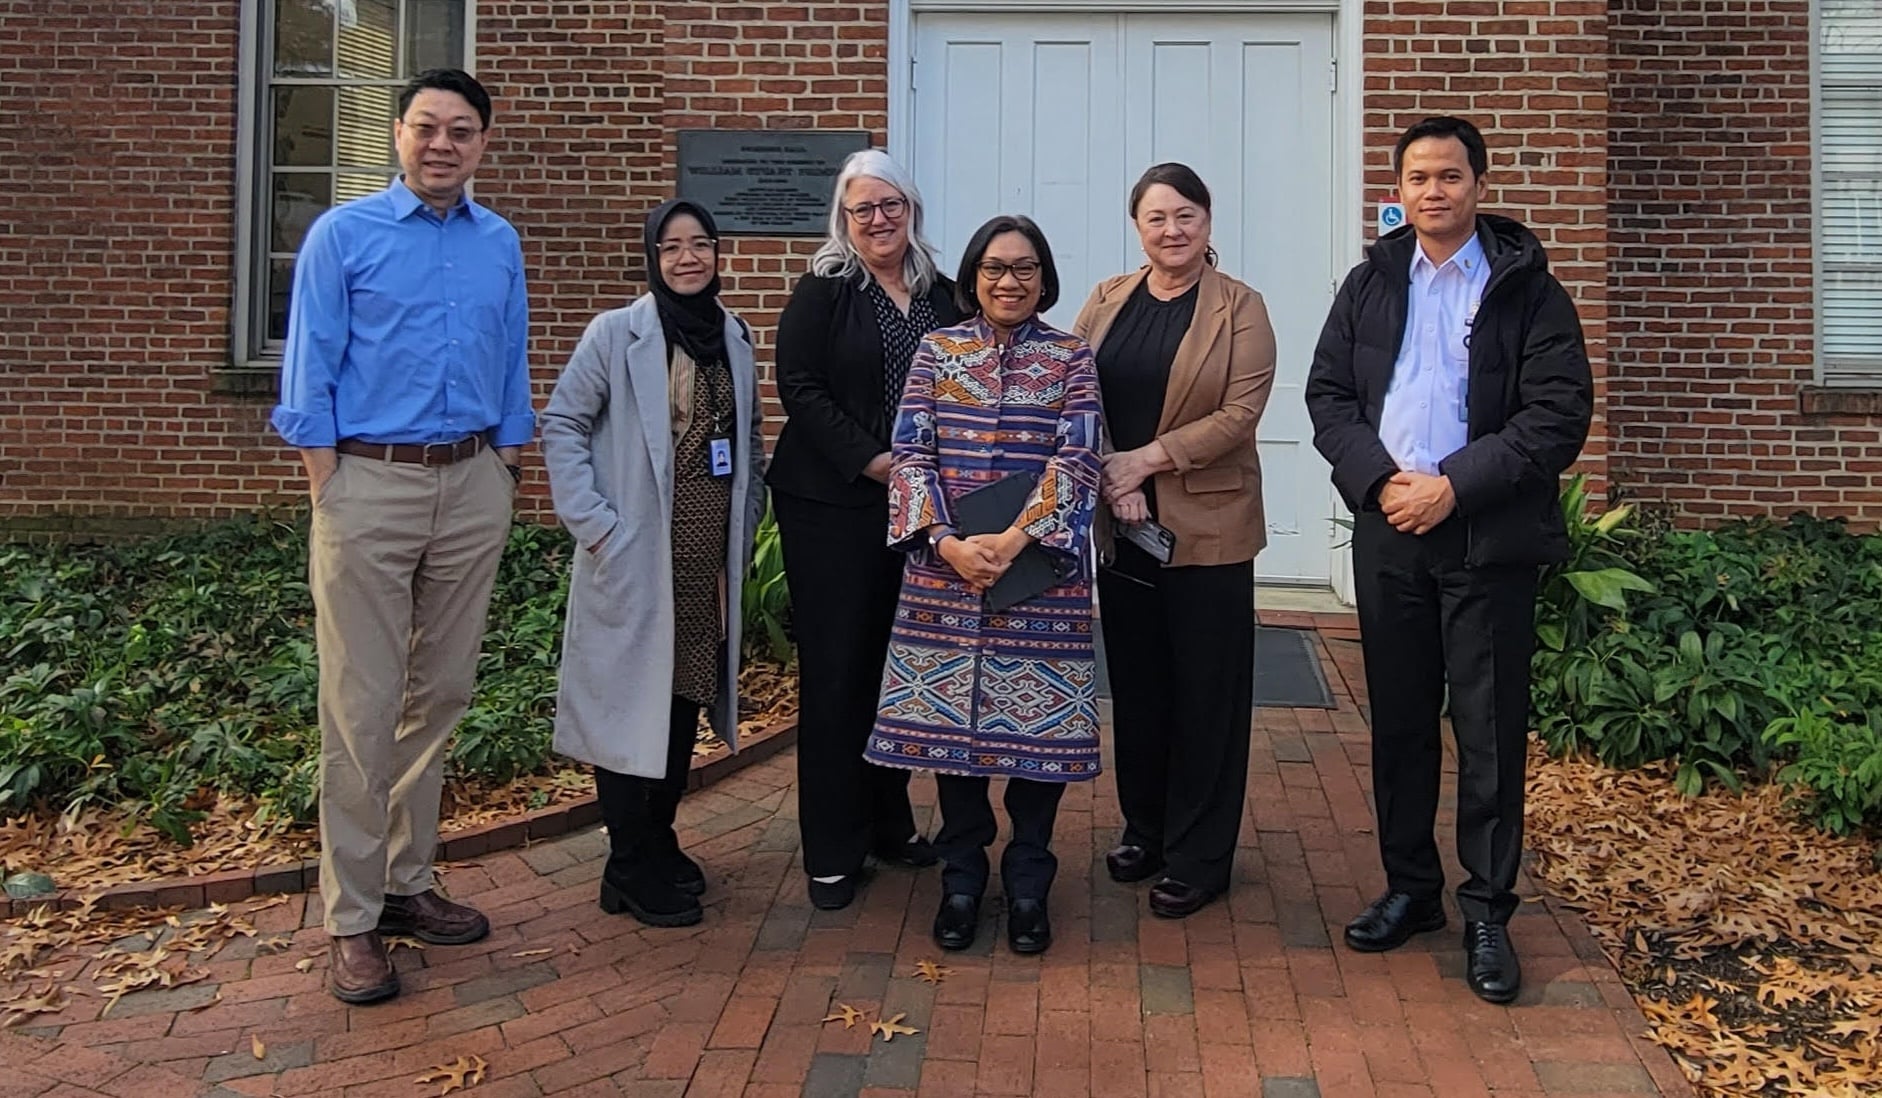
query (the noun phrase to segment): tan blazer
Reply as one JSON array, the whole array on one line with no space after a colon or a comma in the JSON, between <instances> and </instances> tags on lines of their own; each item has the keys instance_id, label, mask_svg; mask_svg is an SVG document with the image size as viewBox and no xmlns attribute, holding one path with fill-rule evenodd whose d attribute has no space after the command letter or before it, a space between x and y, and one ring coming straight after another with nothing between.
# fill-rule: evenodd
<instances>
[{"instance_id":1,"label":"tan blazer","mask_svg":"<svg viewBox=\"0 0 1882 1098\"><path fill-rule=\"evenodd\" d=\"M1249 561L1267 544L1256 427L1271 393L1276 361L1275 337L1260 293L1209 266L1202 274L1194 316L1173 360L1157 437L1175 464L1175 470L1154 476L1159 521L1177 537L1171 565L1218 565ZM1148 267L1100 282L1078 315L1072 331L1098 349L1122 307L1149 271Z\"/></svg>"}]
</instances>

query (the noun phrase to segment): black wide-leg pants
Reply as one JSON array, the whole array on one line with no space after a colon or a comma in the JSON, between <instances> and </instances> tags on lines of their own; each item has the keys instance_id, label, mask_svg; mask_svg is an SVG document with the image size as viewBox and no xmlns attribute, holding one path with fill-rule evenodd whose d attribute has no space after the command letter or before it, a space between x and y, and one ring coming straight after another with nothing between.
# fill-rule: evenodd
<instances>
[{"instance_id":1,"label":"black wide-leg pants","mask_svg":"<svg viewBox=\"0 0 1882 1098\"><path fill-rule=\"evenodd\" d=\"M771 498L781 537L799 669L798 785L800 829L806 874L815 878L858 873L869 850L895 848L917 833L907 791L909 771L872 765L862 757L878 711L883 668L901 584L904 556L886 547L888 520L886 501L865 508L841 507L774 492Z\"/></svg>"},{"instance_id":2,"label":"black wide-leg pants","mask_svg":"<svg viewBox=\"0 0 1882 1098\"><path fill-rule=\"evenodd\" d=\"M1466 876L1456 895L1464 920L1505 924L1518 906L1513 890L1522 852L1525 765L1538 569L1531 566L1468 567L1468 526L1455 517L1424 536L1399 533L1376 511L1359 515L1354 528L1355 583L1372 720L1372 770L1381 855L1390 889L1430 900L1440 895L1445 879L1434 835L1442 762L1440 715L1446 684L1458 759L1457 852Z\"/></svg>"},{"instance_id":3,"label":"black wide-leg pants","mask_svg":"<svg viewBox=\"0 0 1882 1098\"><path fill-rule=\"evenodd\" d=\"M1163 855L1169 878L1216 893L1228 889L1244 807L1252 725L1255 627L1253 563L1139 570L1142 581L1107 570L1099 573L1100 613L1113 704L1115 779L1126 826L1121 841Z\"/></svg>"}]
</instances>

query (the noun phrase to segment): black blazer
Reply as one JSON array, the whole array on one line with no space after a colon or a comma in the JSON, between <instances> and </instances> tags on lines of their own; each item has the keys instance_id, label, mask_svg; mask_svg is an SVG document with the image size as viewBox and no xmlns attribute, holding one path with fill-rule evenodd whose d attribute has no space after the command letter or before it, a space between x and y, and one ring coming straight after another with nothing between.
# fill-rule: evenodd
<instances>
[{"instance_id":1,"label":"black blazer","mask_svg":"<svg viewBox=\"0 0 1882 1098\"><path fill-rule=\"evenodd\" d=\"M1549 271L1540 241L1517 221L1480 214L1477 229L1492 271L1470 334L1467 389L1468 445L1439 463L1453 485L1457 518L1467 524L1468 565L1539 565L1564 559L1570 550L1558 499L1559 477L1576 459L1590 429L1593 397L1591 371L1574 302ZM1404 335L1415 235L1407 228L1381 239L1347 278L1332 307L1316 349L1305 393L1317 449L1333 467L1333 481L1351 512L1376 509L1378 490L1397 469L1379 437L1379 422Z\"/></svg>"},{"instance_id":2,"label":"black blazer","mask_svg":"<svg viewBox=\"0 0 1882 1098\"><path fill-rule=\"evenodd\" d=\"M874 305L860 281L807 274L800 279L780 319L776 335L776 385L788 418L774 449L766 480L772 490L839 506L864 506L884 501L887 487L864 476L862 471L875 456L889 450L893 424L884 413L883 345ZM953 282L940 277L927 295L939 327L949 327L963 319L953 296Z\"/></svg>"}]
</instances>

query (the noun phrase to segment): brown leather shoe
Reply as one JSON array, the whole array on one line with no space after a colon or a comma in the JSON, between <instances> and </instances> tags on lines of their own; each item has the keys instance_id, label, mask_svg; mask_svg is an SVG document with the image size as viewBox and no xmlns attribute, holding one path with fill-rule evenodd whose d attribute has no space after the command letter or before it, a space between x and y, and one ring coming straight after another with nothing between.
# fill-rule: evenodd
<instances>
[{"instance_id":1,"label":"brown leather shoe","mask_svg":"<svg viewBox=\"0 0 1882 1098\"><path fill-rule=\"evenodd\" d=\"M471 908L446 900L433 889L413 896L385 896L378 928L379 933L389 935L409 935L431 944L450 945L471 943L483 938L489 933L489 924L485 916Z\"/></svg>"},{"instance_id":2,"label":"brown leather shoe","mask_svg":"<svg viewBox=\"0 0 1882 1098\"><path fill-rule=\"evenodd\" d=\"M396 996L400 990L399 982L379 933L370 930L361 934L330 937L328 979L329 989L335 997L348 1004L364 1004L376 1002Z\"/></svg>"}]
</instances>

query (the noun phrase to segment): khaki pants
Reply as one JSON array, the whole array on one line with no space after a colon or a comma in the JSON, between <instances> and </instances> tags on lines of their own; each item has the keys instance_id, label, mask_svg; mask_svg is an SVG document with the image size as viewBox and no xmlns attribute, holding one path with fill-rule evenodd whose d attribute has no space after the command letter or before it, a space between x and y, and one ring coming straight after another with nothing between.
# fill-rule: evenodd
<instances>
[{"instance_id":1,"label":"khaki pants","mask_svg":"<svg viewBox=\"0 0 1882 1098\"><path fill-rule=\"evenodd\" d=\"M413 895L432 887L445 744L471 699L490 595L510 523L514 484L501 459L488 449L450 466L425 466L344 455L314 504L309 567L319 663L321 889L327 932L337 936L375 929L386 894Z\"/></svg>"}]
</instances>

